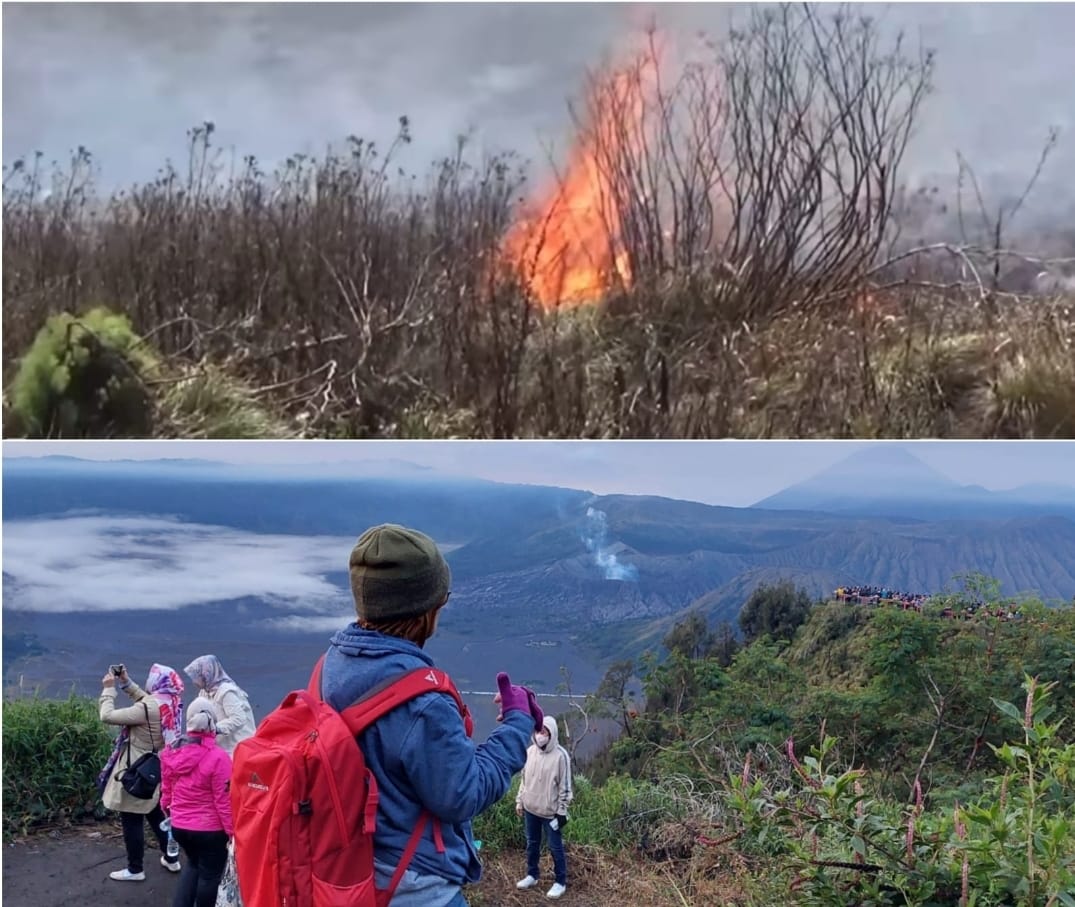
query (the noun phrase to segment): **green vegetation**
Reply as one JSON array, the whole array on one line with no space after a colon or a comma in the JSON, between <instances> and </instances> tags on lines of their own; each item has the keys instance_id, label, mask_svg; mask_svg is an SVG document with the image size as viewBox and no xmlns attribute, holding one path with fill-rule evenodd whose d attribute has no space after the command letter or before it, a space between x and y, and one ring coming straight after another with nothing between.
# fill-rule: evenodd
<instances>
[{"instance_id":1,"label":"green vegetation","mask_svg":"<svg viewBox=\"0 0 1075 907\"><path fill-rule=\"evenodd\" d=\"M739 613L739 625L748 644L763 636L775 639L790 639L808 617L812 604L811 598L805 591L796 589L790 581L784 581L772 586L760 585L749 597Z\"/></svg>"},{"instance_id":2,"label":"green vegetation","mask_svg":"<svg viewBox=\"0 0 1075 907\"><path fill-rule=\"evenodd\" d=\"M1071 607L1051 608L1029 599L1019 604L1019 620L998 619L988 607L972 620L943 619L931 612L953 603L946 598L921 613L890 607L871 608L833 602L815 606L790 640L774 640L765 634L735 653L725 668L713 634L704 651L678 649L679 627L669 634L669 655L660 661L650 656L640 666L647 704L630 730L604 756L609 771L631 764L639 775L655 777L665 772L687 772L718 780L754 746L781 747L790 736L804 746L819 745L825 734L838 738L840 755L876 774L891 790L906 793L917 776L926 787L962 784L989 765L990 745L1000 745L1005 739L991 700L1017 701L1025 674L1059 682L1054 704L1061 714L1075 713L1075 612ZM761 587L752 598L761 601L777 594L779 589ZM789 606L797 615L799 599L794 595ZM745 608L740 618L753 623Z\"/></svg>"},{"instance_id":3,"label":"green vegetation","mask_svg":"<svg viewBox=\"0 0 1075 907\"><path fill-rule=\"evenodd\" d=\"M5 702L3 708L3 827L5 836L97 814L101 802L94 782L111 751L111 738L105 726L99 721L96 702L84 698L72 696L60 701L31 698Z\"/></svg>"},{"instance_id":4,"label":"green vegetation","mask_svg":"<svg viewBox=\"0 0 1075 907\"><path fill-rule=\"evenodd\" d=\"M786 638L774 639L763 632L750 644L730 643L728 627L710 629L696 612L667 634L665 655L615 663L583 712L616 720L621 734L606 750L576 769L576 794L565 836L580 867L598 874L613 865L638 874L634 884L681 904L914 905L921 907L1071 907L1075 880L1075 629L1075 609L1022 599L1012 619L988 607L967 621L940 616L960 599L1000 602L998 585L981 577L966 577L965 591L931 603L921 612L835 603L816 604L804 613L800 591L784 586L760 589L745 625L762 616ZM4 716L4 814L7 834L93 811L93 780L107 754L108 738L90 702L73 699L59 703L30 700L7 704ZM474 824L490 858L516 853L524 844L513 789ZM644 705L633 696L636 673L645 691Z\"/></svg>"},{"instance_id":5,"label":"green vegetation","mask_svg":"<svg viewBox=\"0 0 1075 907\"><path fill-rule=\"evenodd\" d=\"M651 818L657 815L668 821L684 814L676 805L677 798L671 787L655 782L638 781L625 776L618 776L597 787L583 772L575 771L575 798L569 812L571 818L564 832L565 841L599 848L611 852L636 849L650 839L648 834L655 826ZM492 808L475 820L474 827L475 837L483 841L483 846L493 851L505 849L520 849L526 845L522 824L516 815L514 805L519 782L517 777L508 794Z\"/></svg>"},{"instance_id":6,"label":"green vegetation","mask_svg":"<svg viewBox=\"0 0 1075 907\"><path fill-rule=\"evenodd\" d=\"M134 332L127 317L96 307L79 317L64 313L49 317L20 363L11 389L12 411L24 434L34 437L80 437L147 436L153 429L153 406L146 380L157 360Z\"/></svg>"},{"instance_id":7,"label":"green vegetation","mask_svg":"<svg viewBox=\"0 0 1075 907\"><path fill-rule=\"evenodd\" d=\"M1046 701L1055 688L1027 677L1025 707L995 699L994 709L1019 735L1015 742L992 747L998 771L981 779L985 793L971 795L965 804L939 791L927 800L917 777L909 799L902 803L879 797L865 769L840 768L832 757L837 741L828 735L801 762L797 757L790 737L785 750L793 771L789 778L754 777L747 762L741 774L728 777L729 805L749 848L764 840L768 852L780 855L792 874L796 903L816 907L838 904L982 905L1075 905L1075 744L1060 741L1061 722L1048 721L1056 710Z\"/></svg>"},{"instance_id":8,"label":"green vegetation","mask_svg":"<svg viewBox=\"0 0 1075 907\"><path fill-rule=\"evenodd\" d=\"M787 586L760 587L739 617L744 628L759 630L758 620L784 638L775 640L765 632L732 655L691 614L667 635L665 658L645 657L640 667L647 703L614 743L589 765L595 781L629 775L637 782L684 778L694 792L679 825L694 825L730 859L744 861L766 882L745 902L798 904L1041 905L1069 904L1075 873L1075 728L1063 717L1075 714L1075 609L1024 599L1015 607L1016 619L988 606L970 620L942 618L942 611L966 601L1000 602L999 585L980 576L964 577L965 591L930 602L922 612L826 602L802 611L803 596ZM685 866L709 854L696 840Z\"/></svg>"},{"instance_id":9,"label":"green vegetation","mask_svg":"<svg viewBox=\"0 0 1075 907\"><path fill-rule=\"evenodd\" d=\"M69 438L150 436L217 439L283 438L297 434L282 420L272 415L241 382L211 364L193 368L180 360L162 361L156 351L134 332L127 317L98 307L79 317L64 313L50 317L21 361L11 383L10 410L5 414L6 432L34 437Z\"/></svg>"}]
</instances>

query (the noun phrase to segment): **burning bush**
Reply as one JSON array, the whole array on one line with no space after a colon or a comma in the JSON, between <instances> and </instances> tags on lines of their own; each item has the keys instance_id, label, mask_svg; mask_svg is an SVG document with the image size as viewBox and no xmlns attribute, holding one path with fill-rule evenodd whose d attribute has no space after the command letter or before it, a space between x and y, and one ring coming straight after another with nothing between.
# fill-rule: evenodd
<instances>
[{"instance_id":1,"label":"burning bush","mask_svg":"<svg viewBox=\"0 0 1075 907\"><path fill-rule=\"evenodd\" d=\"M578 138L560 174L516 208L525 172L510 155L472 163L465 148L435 164L425 184L395 170L394 148L410 141L410 124L402 118L396 144L384 151L357 138L322 159L296 155L269 174L251 157L229 179L212 142L212 123L191 130L188 166L102 200L94 195L90 155L81 149L68 170L54 174L51 193L38 163L5 168L3 254L5 382L49 316L110 299L137 330L151 336L168 375L185 378L158 407L157 432L278 432L339 437L471 436L642 437L1060 434L1072 431L1064 410L1075 391L1071 366L1075 324L1070 308L1006 294L995 274L1000 251L939 250L977 279L886 267L902 152L929 82L932 58L881 40L871 21L807 8L753 8L745 26L701 50L677 51L652 33L628 64L595 72L573 112ZM52 432L45 412L14 432ZM941 349L944 335L966 352L954 358ZM116 434L106 418L84 431ZM191 417L191 402L217 415ZM900 260L932 263L903 250ZM275 414L251 411L251 399Z\"/></svg>"},{"instance_id":2,"label":"burning bush","mask_svg":"<svg viewBox=\"0 0 1075 907\"><path fill-rule=\"evenodd\" d=\"M504 241L503 252L542 307L593 301L611 290L642 284L652 286L664 273L689 274L703 271L720 277L706 289L720 297L720 311L730 322L833 301L845 302L887 239L899 167L918 108L929 86L932 57L909 55L901 38L885 48L873 21L841 13L828 20L809 6L753 10L745 29L732 31L726 44L706 47L702 58L680 61L677 75L667 81L666 57L655 36L629 64L591 76L576 120L577 138L562 177L528 204Z\"/></svg>"}]
</instances>

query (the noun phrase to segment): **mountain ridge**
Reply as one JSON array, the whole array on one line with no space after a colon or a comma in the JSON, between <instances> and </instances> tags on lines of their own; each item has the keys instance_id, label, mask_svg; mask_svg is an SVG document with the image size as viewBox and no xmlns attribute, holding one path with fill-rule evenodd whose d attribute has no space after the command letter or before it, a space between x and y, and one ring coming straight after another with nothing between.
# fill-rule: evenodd
<instances>
[{"instance_id":1,"label":"mountain ridge","mask_svg":"<svg viewBox=\"0 0 1075 907\"><path fill-rule=\"evenodd\" d=\"M1055 514L1075 517L1075 487L1056 483L1031 483L1008 489L991 490L975 484L961 484L923 462L904 448L887 445L859 451L804 480L793 484L754 503L753 509L912 517L929 522L944 517L967 519L1004 518L1020 513Z\"/></svg>"}]
</instances>

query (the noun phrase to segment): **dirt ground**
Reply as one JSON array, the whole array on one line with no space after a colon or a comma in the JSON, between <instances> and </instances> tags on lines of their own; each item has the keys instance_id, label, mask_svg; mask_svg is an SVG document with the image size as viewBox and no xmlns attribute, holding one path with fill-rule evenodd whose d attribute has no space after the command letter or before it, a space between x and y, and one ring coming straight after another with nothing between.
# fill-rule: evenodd
<instances>
[{"instance_id":1,"label":"dirt ground","mask_svg":"<svg viewBox=\"0 0 1075 907\"><path fill-rule=\"evenodd\" d=\"M4 907L170 907L178 876L161 867L155 845L147 840L144 883L110 881L108 873L125 865L125 853L118 825L105 823L37 834L3 845L2 893ZM569 849L569 890L557 903L574 907L606 907L610 905L643 904L659 907L684 904L652 876L639 878L638 866L613 864L602 859L600 867L580 852L574 860ZM464 891L472 907L528 907L554 903L543 895L552 881L550 870L536 889L520 893L513 883L526 872L523 853L508 853L483 857L485 870L483 882Z\"/></svg>"},{"instance_id":2,"label":"dirt ground","mask_svg":"<svg viewBox=\"0 0 1075 907\"><path fill-rule=\"evenodd\" d=\"M3 904L13 907L148 907L169 907L177 884L178 875L167 871L159 864L159 852L147 841L145 860L146 881L118 883L109 879L109 873L126 865L122 836L118 825L102 824L66 830L41 833L3 845Z\"/></svg>"}]
</instances>

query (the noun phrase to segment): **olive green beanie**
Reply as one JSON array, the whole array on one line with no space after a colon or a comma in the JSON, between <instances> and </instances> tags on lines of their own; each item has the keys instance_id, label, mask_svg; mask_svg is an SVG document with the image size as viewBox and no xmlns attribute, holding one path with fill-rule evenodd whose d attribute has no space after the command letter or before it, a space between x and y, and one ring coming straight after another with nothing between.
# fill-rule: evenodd
<instances>
[{"instance_id":1,"label":"olive green beanie","mask_svg":"<svg viewBox=\"0 0 1075 907\"><path fill-rule=\"evenodd\" d=\"M423 533L394 524L385 524L368 529L358 540L350 555L349 564L351 586L358 616L378 623L420 616L443 603L449 592L450 570L434 541Z\"/></svg>"}]
</instances>

